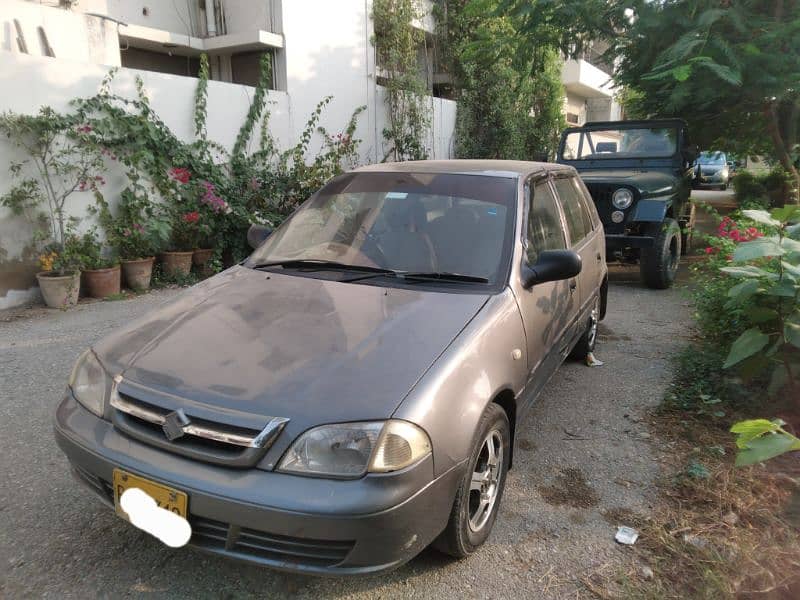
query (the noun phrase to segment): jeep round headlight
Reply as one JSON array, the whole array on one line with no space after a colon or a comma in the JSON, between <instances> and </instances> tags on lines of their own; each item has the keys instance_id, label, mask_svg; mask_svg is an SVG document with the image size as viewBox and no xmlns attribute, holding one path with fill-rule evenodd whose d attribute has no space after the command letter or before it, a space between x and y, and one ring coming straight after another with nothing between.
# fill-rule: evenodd
<instances>
[{"instance_id":1,"label":"jeep round headlight","mask_svg":"<svg viewBox=\"0 0 800 600\"><path fill-rule=\"evenodd\" d=\"M620 188L615 191L612 196L612 203L617 209L624 210L630 207L634 199L633 192L627 188Z\"/></svg>"},{"instance_id":2,"label":"jeep round headlight","mask_svg":"<svg viewBox=\"0 0 800 600\"><path fill-rule=\"evenodd\" d=\"M427 434L418 427L405 421L390 420L386 421L346 423L320 426L307 431L295 441L279 463L278 470L298 474L343 477L359 477L368 472L388 472L401 469L416 462L431 452L431 445Z\"/></svg>"},{"instance_id":3,"label":"jeep round headlight","mask_svg":"<svg viewBox=\"0 0 800 600\"><path fill-rule=\"evenodd\" d=\"M87 409L99 417L103 417L108 375L90 348L82 354L77 361L70 376L68 384L76 400Z\"/></svg>"}]
</instances>

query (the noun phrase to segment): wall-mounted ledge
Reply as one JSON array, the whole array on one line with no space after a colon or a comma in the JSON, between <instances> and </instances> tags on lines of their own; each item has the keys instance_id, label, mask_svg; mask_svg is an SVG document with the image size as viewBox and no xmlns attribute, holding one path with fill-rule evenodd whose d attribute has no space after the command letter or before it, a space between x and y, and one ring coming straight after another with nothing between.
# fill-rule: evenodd
<instances>
[{"instance_id":1,"label":"wall-mounted ledge","mask_svg":"<svg viewBox=\"0 0 800 600\"><path fill-rule=\"evenodd\" d=\"M200 38L153 28L135 25L120 25L119 30L120 42L137 48L159 52L167 50L171 53L184 56L196 56L204 52L211 54L223 54L237 52L283 48L284 42L282 35L260 30L254 30L206 38Z\"/></svg>"}]
</instances>

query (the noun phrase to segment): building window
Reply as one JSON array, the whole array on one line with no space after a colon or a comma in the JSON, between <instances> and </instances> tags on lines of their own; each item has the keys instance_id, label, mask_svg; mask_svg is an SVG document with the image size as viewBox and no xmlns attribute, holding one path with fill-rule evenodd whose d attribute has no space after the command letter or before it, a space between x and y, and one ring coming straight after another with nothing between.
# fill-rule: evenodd
<instances>
[{"instance_id":1,"label":"building window","mask_svg":"<svg viewBox=\"0 0 800 600\"><path fill-rule=\"evenodd\" d=\"M270 57L272 77L272 80L269 85L269 89L276 89L275 82L275 65L274 54L270 51L250 51L231 55L231 79L233 83L241 84L251 86L256 86L260 78L260 64L261 58L265 53Z\"/></svg>"},{"instance_id":2,"label":"building window","mask_svg":"<svg viewBox=\"0 0 800 600\"><path fill-rule=\"evenodd\" d=\"M580 117L577 113L567 112L566 115L566 120L569 125L580 125Z\"/></svg>"},{"instance_id":3,"label":"building window","mask_svg":"<svg viewBox=\"0 0 800 600\"><path fill-rule=\"evenodd\" d=\"M121 51L121 66L128 68L192 77L197 77L199 70L199 59L195 57L172 55L139 48L130 47Z\"/></svg>"}]
</instances>

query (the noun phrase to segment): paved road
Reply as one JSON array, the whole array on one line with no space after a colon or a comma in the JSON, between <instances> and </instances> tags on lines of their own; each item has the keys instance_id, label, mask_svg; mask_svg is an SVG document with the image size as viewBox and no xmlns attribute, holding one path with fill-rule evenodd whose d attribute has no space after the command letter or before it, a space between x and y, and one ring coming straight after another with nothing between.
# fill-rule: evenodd
<instances>
[{"instance_id":1,"label":"paved road","mask_svg":"<svg viewBox=\"0 0 800 600\"><path fill-rule=\"evenodd\" d=\"M51 417L73 361L82 350L105 333L175 296L175 291L160 291L134 300L87 304L65 313L36 308L0 316L0 597L92 598L97 597L241 598L294 596L308 598L480 597L484 598L589 596L579 579L593 572L609 574L630 552L612 540L623 511L646 514L655 496L652 483L659 469L651 451L645 413L658 403L669 378L668 357L681 343L689 311L686 297L677 289L658 293L640 286L637 267L615 267L612 276L609 313L602 329L598 356L606 365L595 369L576 363L564 364L520 428L515 461L493 536L477 555L457 563L428 550L400 570L385 576L352 580L330 580L292 576L243 565L187 549L171 551L146 534L121 521L69 477L66 461L52 440Z\"/></svg>"}]
</instances>

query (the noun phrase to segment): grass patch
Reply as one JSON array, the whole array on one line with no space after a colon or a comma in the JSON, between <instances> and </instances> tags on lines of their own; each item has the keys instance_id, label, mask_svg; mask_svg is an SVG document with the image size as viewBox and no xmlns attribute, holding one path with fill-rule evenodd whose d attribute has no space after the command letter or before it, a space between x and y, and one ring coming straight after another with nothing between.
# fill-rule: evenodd
<instances>
[{"instance_id":1,"label":"grass patch","mask_svg":"<svg viewBox=\"0 0 800 600\"><path fill-rule=\"evenodd\" d=\"M785 464L773 462L746 468L733 468L735 448L729 429L731 423L753 411L763 411L763 391L753 384L746 385L721 370L723 357L712 347L693 345L676 357L675 378L655 419L654 426L665 449L665 474L660 483L661 501L652 514L638 521L640 539L633 548L634 559L627 571L614 581L624 597L652 599L717 598L800 598L800 478L786 474ZM606 515L609 522L624 515ZM758 402L748 401L755 394Z\"/></svg>"}]
</instances>

